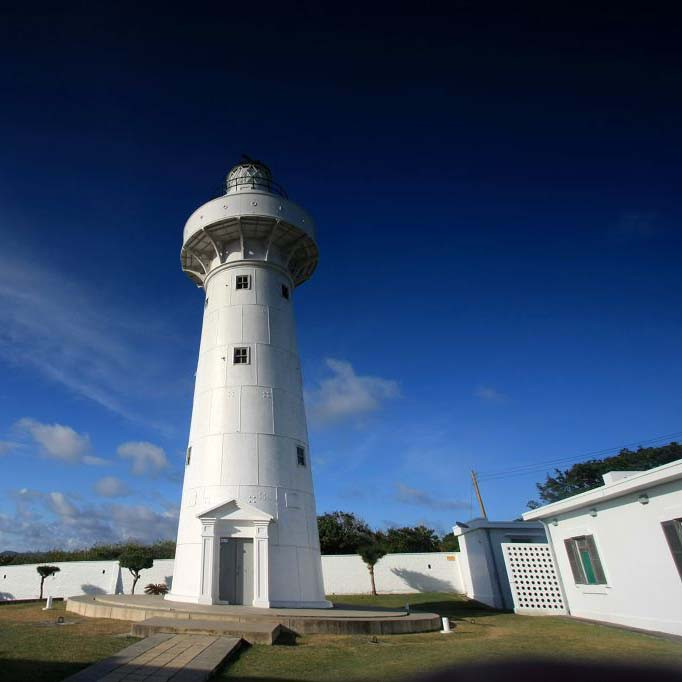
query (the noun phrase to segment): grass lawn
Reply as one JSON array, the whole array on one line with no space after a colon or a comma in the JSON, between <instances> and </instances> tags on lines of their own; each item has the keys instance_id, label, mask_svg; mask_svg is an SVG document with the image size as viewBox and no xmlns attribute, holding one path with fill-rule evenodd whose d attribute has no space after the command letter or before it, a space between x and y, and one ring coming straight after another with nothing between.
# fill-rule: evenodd
<instances>
[{"instance_id":1,"label":"grass lawn","mask_svg":"<svg viewBox=\"0 0 682 682\"><path fill-rule=\"evenodd\" d=\"M296 646L254 646L244 650L222 673L221 679L231 681L264 680L325 680L398 679L408 675L462 663L536 657L550 657L564 660L632 662L666 665L682 665L682 642L577 621L560 617L530 617L485 610L473 603L464 601L453 595L424 593L408 595L352 596L333 596L335 603L397 607L409 601L413 610L431 611L455 620L454 634L448 635L438 633L380 636L375 644L366 636L332 636L318 635L299 638Z\"/></svg>"},{"instance_id":2,"label":"grass lawn","mask_svg":"<svg viewBox=\"0 0 682 682\"><path fill-rule=\"evenodd\" d=\"M56 602L53 611L42 611L44 602L0 606L0 681L7 682L23 681L42 682L62 680L86 666L113 654L137 640L126 636L130 629L130 622L101 619L87 619L72 613L66 613L64 602ZM70 625L54 625L58 616L63 616L66 621L78 621Z\"/></svg>"},{"instance_id":3,"label":"grass lawn","mask_svg":"<svg viewBox=\"0 0 682 682\"><path fill-rule=\"evenodd\" d=\"M431 634L379 636L376 643L366 636L335 636L317 635L298 638L295 646L254 646L244 649L219 677L225 681L325 680L397 679L416 673L462 663L543 656L567 660L634 662L664 665L682 665L682 642L585 623L562 617L527 617L487 610L450 594L427 594L364 596L333 596L336 603L400 607L409 601L413 609L430 611L449 616L457 624L452 635ZM53 611L42 612L42 603L0 605L0 680L4 682L61 680L88 665L113 654L136 640L126 636L130 629L130 622L88 618L65 612L63 603L58 603ZM56 626L54 621L60 615L75 624Z\"/></svg>"}]
</instances>

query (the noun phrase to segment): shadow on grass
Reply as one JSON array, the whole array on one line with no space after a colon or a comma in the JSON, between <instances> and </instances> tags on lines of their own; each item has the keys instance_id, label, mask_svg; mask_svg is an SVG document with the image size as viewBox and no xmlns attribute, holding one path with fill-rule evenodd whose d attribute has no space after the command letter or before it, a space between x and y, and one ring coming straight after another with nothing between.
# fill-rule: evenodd
<instances>
[{"instance_id":1,"label":"shadow on grass","mask_svg":"<svg viewBox=\"0 0 682 682\"><path fill-rule=\"evenodd\" d=\"M3 682L25 682L29 680L33 682L57 682L77 673L91 664L75 663L69 663L57 661L39 661L20 659L12 659L0 658L0 676Z\"/></svg>"},{"instance_id":2,"label":"shadow on grass","mask_svg":"<svg viewBox=\"0 0 682 682\"><path fill-rule=\"evenodd\" d=\"M441 617L445 616L454 620L464 620L464 619L488 617L511 612L494 609L474 600L459 601L449 600L435 600L414 604L410 607L412 612L427 612L436 613Z\"/></svg>"}]
</instances>

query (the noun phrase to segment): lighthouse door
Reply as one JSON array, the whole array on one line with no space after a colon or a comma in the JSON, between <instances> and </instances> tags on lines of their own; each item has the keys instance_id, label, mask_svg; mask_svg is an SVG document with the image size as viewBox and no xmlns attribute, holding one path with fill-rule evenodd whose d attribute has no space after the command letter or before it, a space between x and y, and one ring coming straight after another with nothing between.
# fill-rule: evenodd
<instances>
[{"instance_id":1,"label":"lighthouse door","mask_svg":"<svg viewBox=\"0 0 682 682\"><path fill-rule=\"evenodd\" d=\"M230 604L240 604L251 605L253 600L253 541L249 539L221 538L220 544L219 585L219 599Z\"/></svg>"}]
</instances>

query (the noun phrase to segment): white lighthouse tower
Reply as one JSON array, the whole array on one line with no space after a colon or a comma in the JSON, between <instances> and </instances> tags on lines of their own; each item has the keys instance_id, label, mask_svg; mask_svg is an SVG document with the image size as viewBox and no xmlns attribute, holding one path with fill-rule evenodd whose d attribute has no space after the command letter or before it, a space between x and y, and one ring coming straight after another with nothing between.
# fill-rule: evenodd
<instances>
[{"instance_id":1,"label":"white lighthouse tower","mask_svg":"<svg viewBox=\"0 0 682 682\"><path fill-rule=\"evenodd\" d=\"M187 450L172 590L166 599L205 604L241 604L259 607L331 607L324 597L313 485L293 310L294 289L311 277L318 260L313 221L303 209L288 199L264 164L246 158L229 172L223 194L196 209L185 225L181 257L183 271L205 292L204 313L189 441Z\"/></svg>"}]
</instances>

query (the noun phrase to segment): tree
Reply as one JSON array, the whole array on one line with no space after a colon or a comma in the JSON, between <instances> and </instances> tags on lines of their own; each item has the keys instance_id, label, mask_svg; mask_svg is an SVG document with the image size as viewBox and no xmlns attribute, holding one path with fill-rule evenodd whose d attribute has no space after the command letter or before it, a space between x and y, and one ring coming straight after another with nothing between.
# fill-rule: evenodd
<instances>
[{"instance_id":1,"label":"tree","mask_svg":"<svg viewBox=\"0 0 682 682\"><path fill-rule=\"evenodd\" d=\"M60 568L56 566L46 565L41 565L36 567L36 570L41 577L40 588L40 594L39 599L42 600L43 598L43 594L44 582L46 578L51 576L55 574L60 571Z\"/></svg>"},{"instance_id":2,"label":"tree","mask_svg":"<svg viewBox=\"0 0 682 682\"><path fill-rule=\"evenodd\" d=\"M131 594L134 594L136 584L140 577L140 571L151 568L153 564L153 555L149 552L148 548L142 547L132 547L122 553L119 559L120 566L128 569L133 576L133 581Z\"/></svg>"},{"instance_id":3,"label":"tree","mask_svg":"<svg viewBox=\"0 0 682 682\"><path fill-rule=\"evenodd\" d=\"M440 551L449 552L455 552L459 551L459 544L458 537L454 535L454 533L450 532L443 536L440 540Z\"/></svg>"},{"instance_id":4,"label":"tree","mask_svg":"<svg viewBox=\"0 0 682 682\"><path fill-rule=\"evenodd\" d=\"M375 566L382 557L386 555L386 551L380 544L375 543L358 548L357 552L361 557L363 561L367 566L369 572L371 583L371 591L372 595L377 596L374 571Z\"/></svg>"},{"instance_id":5,"label":"tree","mask_svg":"<svg viewBox=\"0 0 682 682\"><path fill-rule=\"evenodd\" d=\"M390 528L386 531L376 533L378 543L384 547L387 552L405 553L408 552L432 552L439 551L440 547L440 542L438 537L434 530L421 525L413 527Z\"/></svg>"},{"instance_id":6,"label":"tree","mask_svg":"<svg viewBox=\"0 0 682 682\"><path fill-rule=\"evenodd\" d=\"M325 554L355 554L360 547L370 544L374 538L374 534L369 527L363 520L351 513L339 511L322 514L317 518L321 552Z\"/></svg>"},{"instance_id":7,"label":"tree","mask_svg":"<svg viewBox=\"0 0 682 682\"><path fill-rule=\"evenodd\" d=\"M639 448L635 451L624 449L617 455L605 458L601 460L593 459L578 463L566 470L555 469L553 477L548 475L545 482L536 484L541 501L548 504L599 487L603 485L602 475L610 471L632 471L647 470L682 458L682 446L674 441L667 445L658 447ZM532 499L527 506L532 509L541 505Z\"/></svg>"}]
</instances>

